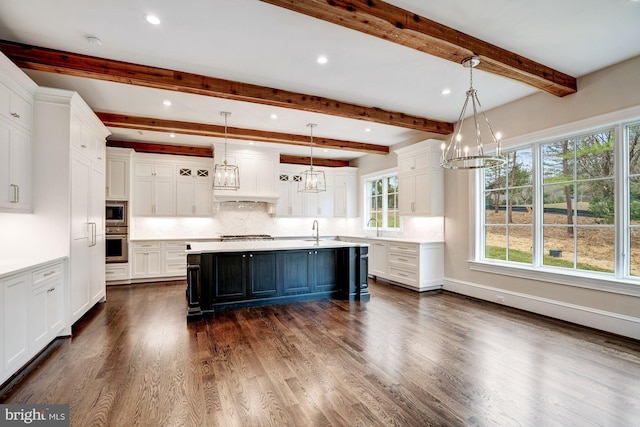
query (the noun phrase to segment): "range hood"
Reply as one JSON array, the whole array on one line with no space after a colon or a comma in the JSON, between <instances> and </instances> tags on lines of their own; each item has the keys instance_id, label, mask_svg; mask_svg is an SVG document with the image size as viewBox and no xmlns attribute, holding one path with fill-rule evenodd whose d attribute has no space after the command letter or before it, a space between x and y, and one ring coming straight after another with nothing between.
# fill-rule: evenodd
<instances>
[{"instance_id":1,"label":"range hood","mask_svg":"<svg viewBox=\"0 0 640 427\"><path fill-rule=\"evenodd\" d=\"M228 202L262 202L272 204L277 204L279 200L279 195L268 195L248 194L244 194L233 191L214 191L213 201L217 203Z\"/></svg>"}]
</instances>

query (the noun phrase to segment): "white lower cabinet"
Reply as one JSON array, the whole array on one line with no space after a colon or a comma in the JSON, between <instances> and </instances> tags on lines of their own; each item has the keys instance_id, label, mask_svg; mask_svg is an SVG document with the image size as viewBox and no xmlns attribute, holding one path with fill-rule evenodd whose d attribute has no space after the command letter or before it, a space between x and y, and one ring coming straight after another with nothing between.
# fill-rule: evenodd
<instances>
[{"instance_id":1,"label":"white lower cabinet","mask_svg":"<svg viewBox=\"0 0 640 427\"><path fill-rule=\"evenodd\" d=\"M0 317L0 328L2 332L0 339L0 353L2 357L0 365L0 383L4 382L14 374L58 336L64 334L67 326L64 297L66 280L64 261L57 261L37 265L32 268L17 274L0 277L0 306L2 310Z\"/></svg>"},{"instance_id":2,"label":"white lower cabinet","mask_svg":"<svg viewBox=\"0 0 640 427\"><path fill-rule=\"evenodd\" d=\"M4 372L13 372L20 368L27 359L29 350L29 336L28 332L29 318L29 303L30 277L28 273L6 278L3 282L3 335L4 347L3 356Z\"/></svg>"},{"instance_id":3,"label":"white lower cabinet","mask_svg":"<svg viewBox=\"0 0 640 427\"><path fill-rule=\"evenodd\" d=\"M139 282L143 279L149 279L186 277L186 241L140 241L132 242L131 271L131 278Z\"/></svg>"},{"instance_id":4,"label":"white lower cabinet","mask_svg":"<svg viewBox=\"0 0 640 427\"><path fill-rule=\"evenodd\" d=\"M122 281L128 281L130 278L130 267L129 263L110 263L105 265L105 276L107 282Z\"/></svg>"},{"instance_id":5,"label":"white lower cabinet","mask_svg":"<svg viewBox=\"0 0 640 427\"><path fill-rule=\"evenodd\" d=\"M132 245L132 271L131 276L133 279L158 277L162 275L161 250L161 242L134 242Z\"/></svg>"},{"instance_id":6,"label":"white lower cabinet","mask_svg":"<svg viewBox=\"0 0 640 427\"><path fill-rule=\"evenodd\" d=\"M387 277L388 271L388 248L386 242L373 240L369 242L369 275L380 277Z\"/></svg>"}]
</instances>

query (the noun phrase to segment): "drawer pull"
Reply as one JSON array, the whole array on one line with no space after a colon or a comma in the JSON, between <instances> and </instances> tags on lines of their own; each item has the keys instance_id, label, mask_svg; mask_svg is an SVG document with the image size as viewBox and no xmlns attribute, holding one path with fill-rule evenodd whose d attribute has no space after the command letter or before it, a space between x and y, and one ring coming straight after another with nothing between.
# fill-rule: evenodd
<instances>
[{"instance_id":1,"label":"drawer pull","mask_svg":"<svg viewBox=\"0 0 640 427\"><path fill-rule=\"evenodd\" d=\"M405 258L398 258L398 260L406 262L409 261Z\"/></svg>"},{"instance_id":2,"label":"drawer pull","mask_svg":"<svg viewBox=\"0 0 640 427\"><path fill-rule=\"evenodd\" d=\"M50 276L56 273L56 271L54 270L51 271L46 273L42 276L46 277Z\"/></svg>"},{"instance_id":3,"label":"drawer pull","mask_svg":"<svg viewBox=\"0 0 640 427\"><path fill-rule=\"evenodd\" d=\"M14 118L19 118L21 117L19 113L13 112L11 112L11 116L16 117Z\"/></svg>"},{"instance_id":4,"label":"drawer pull","mask_svg":"<svg viewBox=\"0 0 640 427\"><path fill-rule=\"evenodd\" d=\"M408 277L406 274L398 272L397 274L400 276L404 277Z\"/></svg>"},{"instance_id":5,"label":"drawer pull","mask_svg":"<svg viewBox=\"0 0 640 427\"><path fill-rule=\"evenodd\" d=\"M86 148L88 147L84 144L81 144L81 148L85 149Z\"/></svg>"},{"instance_id":6,"label":"drawer pull","mask_svg":"<svg viewBox=\"0 0 640 427\"><path fill-rule=\"evenodd\" d=\"M55 291L55 287L48 289L47 292L51 292Z\"/></svg>"}]
</instances>

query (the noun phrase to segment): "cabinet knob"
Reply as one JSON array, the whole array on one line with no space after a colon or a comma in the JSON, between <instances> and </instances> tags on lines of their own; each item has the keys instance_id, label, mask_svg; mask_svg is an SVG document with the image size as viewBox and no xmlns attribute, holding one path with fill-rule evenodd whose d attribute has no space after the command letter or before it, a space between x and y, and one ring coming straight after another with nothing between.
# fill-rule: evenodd
<instances>
[{"instance_id":1,"label":"cabinet knob","mask_svg":"<svg viewBox=\"0 0 640 427\"><path fill-rule=\"evenodd\" d=\"M254 257L253 256L253 254L250 254L250 258Z\"/></svg>"},{"instance_id":2,"label":"cabinet knob","mask_svg":"<svg viewBox=\"0 0 640 427\"><path fill-rule=\"evenodd\" d=\"M14 118L19 118L21 117L20 114L19 114L15 112L11 112L11 116L16 117Z\"/></svg>"},{"instance_id":3,"label":"cabinet knob","mask_svg":"<svg viewBox=\"0 0 640 427\"><path fill-rule=\"evenodd\" d=\"M309 251L308 254L311 255L312 253L313 252Z\"/></svg>"},{"instance_id":4,"label":"cabinet knob","mask_svg":"<svg viewBox=\"0 0 640 427\"><path fill-rule=\"evenodd\" d=\"M244 255L241 257L246 258L246 254L242 254Z\"/></svg>"}]
</instances>

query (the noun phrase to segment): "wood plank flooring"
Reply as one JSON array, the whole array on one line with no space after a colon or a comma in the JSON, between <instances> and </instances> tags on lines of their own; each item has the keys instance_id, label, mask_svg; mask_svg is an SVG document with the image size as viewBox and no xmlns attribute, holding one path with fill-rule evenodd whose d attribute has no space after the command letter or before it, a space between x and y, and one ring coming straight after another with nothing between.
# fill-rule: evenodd
<instances>
[{"instance_id":1,"label":"wood plank flooring","mask_svg":"<svg viewBox=\"0 0 640 427\"><path fill-rule=\"evenodd\" d=\"M73 338L64 340L51 356L4 399L4 403L70 403L72 426L524 426L640 426L640 342L445 292L417 293L370 281L371 301L367 303L325 300L217 312L215 319L187 324L184 282L157 283L108 288L107 300L76 325Z\"/></svg>"}]
</instances>

